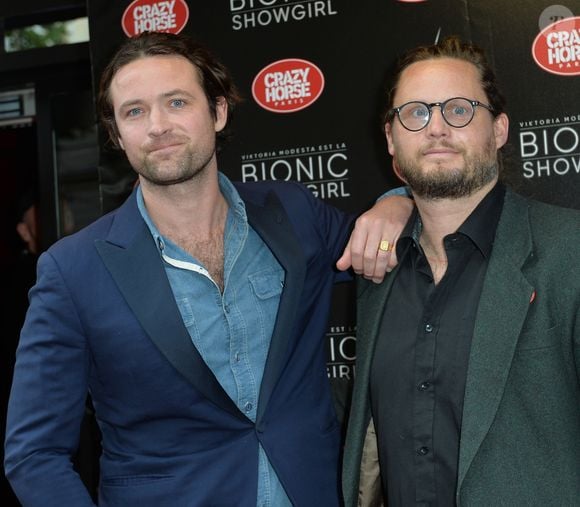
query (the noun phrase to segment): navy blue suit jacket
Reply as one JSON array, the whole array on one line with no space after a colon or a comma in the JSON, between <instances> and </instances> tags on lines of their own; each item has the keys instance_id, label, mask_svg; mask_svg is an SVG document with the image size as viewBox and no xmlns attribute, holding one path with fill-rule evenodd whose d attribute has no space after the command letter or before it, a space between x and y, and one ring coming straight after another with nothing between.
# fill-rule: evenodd
<instances>
[{"instance_id":1,"label":"navy blue suit jacket","mask_svg":"<svg viewBox=\"0 0 580 507\"><path fill-rule=\"evenodd\" d=\"M347 240L353 218L315 199L305 187L292 183L267 182L238 186L251 224L287 272L261 388L256 424L237 409L195 349L180 316L158 252L137 207L134 193L122 206L85 229L56 243L39 258L37 283L31 292L31 303L21 336L9 409L5 465L9 481L25 506L92 505L91 500L70 461L77 447L87 392L91 394L102 436L102 456L100 460L99 504L110 506L256 506L258 443L262 445L294 505L333 506L339 503L338 468L339 432L325 367L325 336L333 283L345 275L335 272L334 264Z\"/></svg>"}]
</instances>

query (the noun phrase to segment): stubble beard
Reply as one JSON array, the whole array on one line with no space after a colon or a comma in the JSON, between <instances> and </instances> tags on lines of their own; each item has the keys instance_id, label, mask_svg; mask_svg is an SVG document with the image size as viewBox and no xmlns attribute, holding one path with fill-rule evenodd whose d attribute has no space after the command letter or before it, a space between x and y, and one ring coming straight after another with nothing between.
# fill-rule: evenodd
<instances>
[{"instance_id":1,"label":"stubble beard","mask_svg":"<svg viewBox=\"0 0 580 507\"><path fill-rule=\"evenodd\" d=\"M200 177L204 174L215 154L215 149L206 151L202 153L194 153L192 149L188 147L185 152L177 157L172 157L165 160L158 161L146 156L143 161L141 168L137 171L145 180L152 184L160 186L169 186L179 184Z\"/></svg>"},{"instance_id":2,"label":"stubble beard","mask_svg":"<svg viewBox=\"0 0 580 507\"><path fill-rule=\"evenodd\" d=\"M411 188L414 194L425 199L456 199L469 196L495 179L499 174L496 147L491 137L480 152L469 155L463 149L459 150L463 155L463 167L454 167L450 168L441 163L427 171L423 170L418 160L414 158L397 157L400 174Z\"/></svg>"}]
</instances>

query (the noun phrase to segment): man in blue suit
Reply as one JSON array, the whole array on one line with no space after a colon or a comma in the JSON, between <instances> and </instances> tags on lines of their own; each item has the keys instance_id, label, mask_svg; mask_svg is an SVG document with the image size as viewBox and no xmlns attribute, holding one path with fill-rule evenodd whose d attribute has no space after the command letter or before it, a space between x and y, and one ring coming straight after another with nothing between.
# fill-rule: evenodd
<instances>
[{"instance_id":1,"label":"man in blue suit","mask_svg":"<svg viewBox=\"0 0 580 507\"><path fill-rule=\"evenodd\" d=\"M338 469L339 431L325 369L325 333L333 283L347 276L334 267L347 240L354 219L314 198L304 186L292 183L265 182L251 185L234 185L216 169L216 136L222 136L238 96L225 68L204 49L185 37L166 34L146 34L126 41L103 73L98 107L113 142L123 149L139 177L139 185L120 208L54 245L39 258L38 280L30 295L30 306L21 336L9 409L5 467L13 488L25 506L82 506L94 503L72 466L87 394L91 396L102 437L98 504L110 506L331 506L339 504ZM353 240L355 259L371 258L358 268L369 275L387 265L389 246L378 247L381 238L394 240L398 231L385 219ZM383 216L392 205L380 201L375 212ZM403 225L410 210L404 209L398 222Z\"/></svg>"}]
</instances>

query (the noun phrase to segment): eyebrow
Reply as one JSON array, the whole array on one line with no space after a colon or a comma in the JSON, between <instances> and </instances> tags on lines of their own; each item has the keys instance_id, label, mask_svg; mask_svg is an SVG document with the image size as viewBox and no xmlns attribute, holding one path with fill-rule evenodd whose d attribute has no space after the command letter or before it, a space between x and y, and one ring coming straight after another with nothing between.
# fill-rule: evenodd
<instances>
[{"instance_id":1,"label":"eyebrow","mask_svg":"<svg viewBox=\"0 0 580 507\"><path fill-rule=\"evenodd\" d=\"M182 89L177 88L164 93L160 96L168 98L177 95L184 95L189 97L193 97L193 95L187 91Z\"/></svg>"},{"instance_id":2,"label":"eyebrow","mask_svg":"<svg viewBox=\"0 0 580 507\"><path fill-rule=\"evenodd\" d=\"M133 99L135 100L130 100L123 103L119 106L119 110L123 110L136 105L140 105L142 102L142 101L138 99Z\"/></svg>"}]
</instances>

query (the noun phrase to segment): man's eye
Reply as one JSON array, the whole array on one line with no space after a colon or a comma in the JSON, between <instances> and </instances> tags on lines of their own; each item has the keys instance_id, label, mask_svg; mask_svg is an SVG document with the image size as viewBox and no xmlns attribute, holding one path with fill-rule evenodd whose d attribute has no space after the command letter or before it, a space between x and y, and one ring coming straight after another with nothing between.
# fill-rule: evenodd
<instances>
[{"instance_id":1,"label":"man's eye","mask_svg":"<svg viewBox=\"0 0 580 507\"><path fill-rule=\"evenodd\" d=\"M171 100L171 106L177 108L181 108L185 105L185 101L181 99L175 99Z\"/></svg>"},{"instance_id":2,"label":"man's eye","mask_svg":"<svg viewBox=\"0 0 580 507\"><path fill-rule=\"evenodd\" d=\"M456 106L452 109L451 113L457 116L461 116L467 114L467 109L464 107L460 106Z\"/></svg>"},{"instance_id":3,"label":"man's eye","mask_svg":"<svg viewBox=\"0 0 580 507\"><path fill-rule=\"evenodd\" d=\"M140 108L133 108L127 111L127 116L130 117L134 117L139 115L140 113L141 115L142 109Z\"/></svg>"},{"instance_id":4,"label":"man's eye","mask_svg":"<svg viewBox=\"0 0 580 507\"><path fill-rule=\"evenodd\" d=\"M409 111L409 115L414 118L423 119L429 115L429 113L428 109L423 106L415 106L417 107L410 108Z\"/></svg>"}]
</instances>

